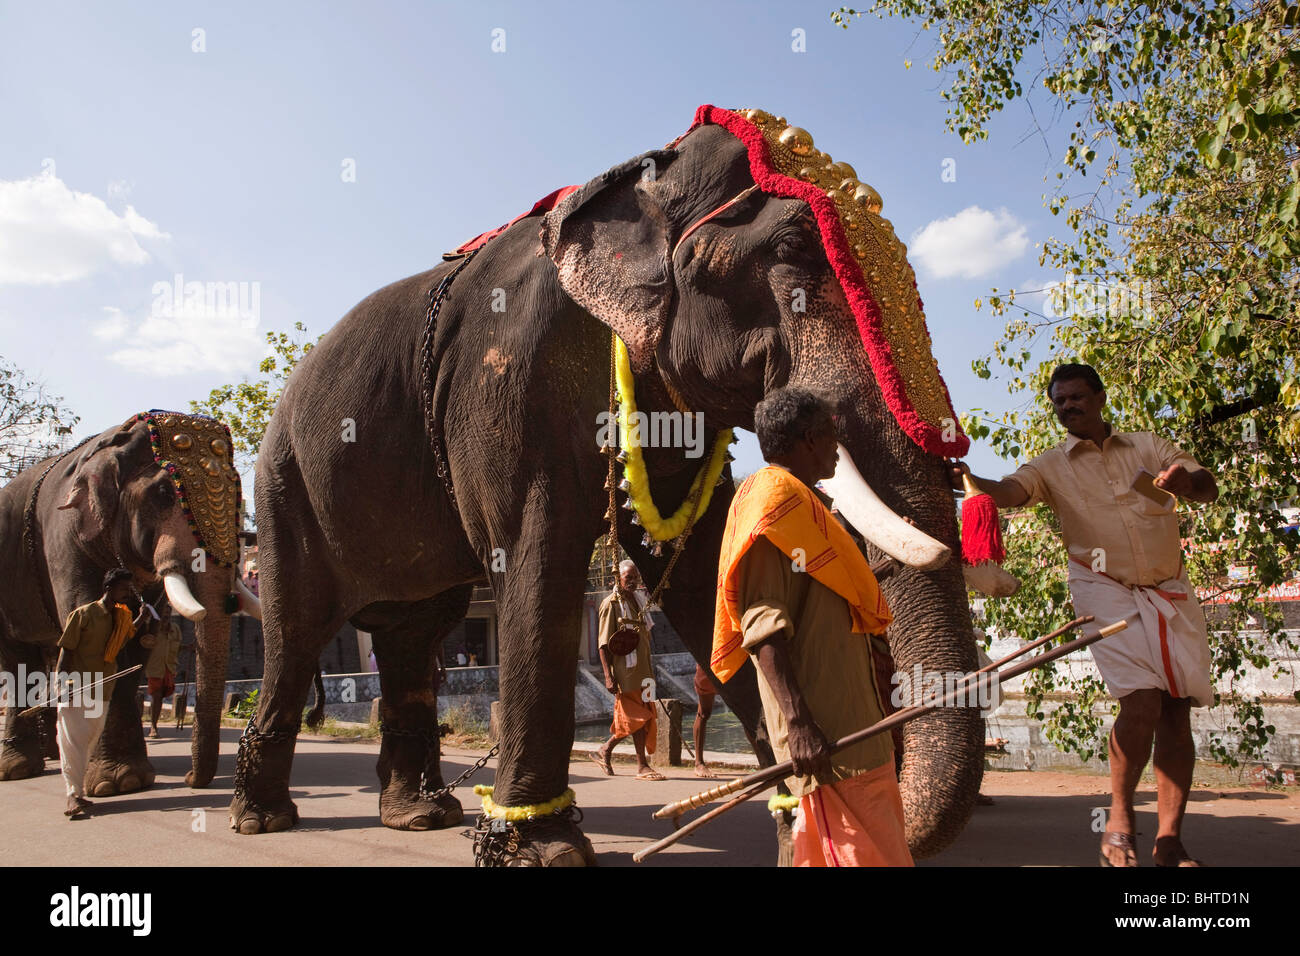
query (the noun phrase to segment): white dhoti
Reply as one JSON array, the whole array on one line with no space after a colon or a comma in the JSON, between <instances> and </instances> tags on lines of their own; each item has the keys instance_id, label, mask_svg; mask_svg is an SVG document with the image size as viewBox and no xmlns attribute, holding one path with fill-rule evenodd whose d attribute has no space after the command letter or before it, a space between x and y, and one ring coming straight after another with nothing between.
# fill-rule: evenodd
<instances>
[{"instance_id":1,"label":"white dhoti","mask_svg":"<svg viewBox=\"0 0 1300 956\"><path fill-rule=\"evenodd\" d=\"M1123 619L1129 628L1089 646L1095 663L1111 695L1119 699L1139 689L1165 690L1174 698L1191 697L1193 706L1209 706L1215 700L1210 671L1211 658L1204 615L1184 569L1179 576L1153 587L1129 587L1075 559L1069 562L1069 586L1076 614L1096 616L1091 631Z\"/></svg>"},{"instance_id":2,"label":"white dhoti","mask_svg":"<svg viewBox=\"0 0 1300 956\"><path fill-rule=\"evenodd\" d=\"M97 707L87 707L81 704L62 704L58 706L57 737L61 760L61 770L67 796L84 797L83 783L89 758L101 735L107 718L107 701L101 701Z\"/></svg>"}]
</instances>

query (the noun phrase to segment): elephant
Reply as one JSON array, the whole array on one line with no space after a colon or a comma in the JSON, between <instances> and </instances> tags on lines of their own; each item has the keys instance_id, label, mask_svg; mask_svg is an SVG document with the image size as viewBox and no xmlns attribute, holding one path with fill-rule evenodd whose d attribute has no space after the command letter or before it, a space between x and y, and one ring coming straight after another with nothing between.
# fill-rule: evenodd
<instances>
[{"instance_id":1,"label":"elephant","mask_svg":"<svg viewBox=\"0 0 1300 956\"><path fill-rule=\"evenodd\" d=\"M706 449L729 427L753 428L753 409L768 391L791 383L814 387L836 404L843 433L837 505L865 537L873 564L893 555L906 566L883 584L894 615L888 636L899 670L973 671L977 654L957 544L955 503L943 458L967 450L931 352L912 272L871 187L811 145L810 134L758 109L743 113L704 106L687 134L538 203L533 211L449 255L449 261L372 293L344 316L297 366L270 423L255 470L266 668L258 710L242 741L230 825L247 834L287 829L299 819L288 791L295 736L318 653L344 620L372 633L382 690L380 822L407 830L451 826L462 818L456 798L439 793L433 651L465 614L474 584L489 583L499 612L501 727L493 801L499 806L555 806L568 786L581 606L593 543L608 527L608 459L597 438L613 397L611 332L625 342L639 410L646 414L702 413ZM901 779L911 847L920 858L953 841L971 813L983 773L983 734L978 711L949 708L908 724ZM719 549L733 488L728 465L680 555L660 605L698 662L710 661ZM595 860L582 831L561 811L515 826L504 861L515 865L583 865ZM654 503L667 515L687 499L701 461L671 442L642 449ZM657 587L671 556L634 521L619 481L618 538L650 589ZM764 762L771 762L752 665L720 688ZM857 256L858 279L850 297L843 277Z\"/></svg>"},{"instance_id":2,"label":"elephant","mask_svg":"<svg viewBox=\"0 0 1300 956\"><path fill-rule=\"evenodd\" d=\"M258 600L241 586L234 569L238 558L239 478L231 463L230 435L224 424L208 418L158 410L140 414L20 473L0 491L0 575L6 584L0 598L0 669L15 675L23 664L29 674L52 662L51 653L70 611L101 596L104 571L122 565L130 570L139 597L156 604L164 600L197 625L197 698L189 785L205 787L216 773L221 709L227 665L231 603L259 614ZM114 682L105 729L87 767L86 793L102 796L135 791L152 785L155 773L146 753L134 679ZM45 758L58 756L48 732L43 747L40 716L18 719L19 707L7 708L7 734L0 752L0 780L15 780L42 773ZM119 656L119 668L144 661L139 641L131 641Z\"/></svg>"}]
</instances>

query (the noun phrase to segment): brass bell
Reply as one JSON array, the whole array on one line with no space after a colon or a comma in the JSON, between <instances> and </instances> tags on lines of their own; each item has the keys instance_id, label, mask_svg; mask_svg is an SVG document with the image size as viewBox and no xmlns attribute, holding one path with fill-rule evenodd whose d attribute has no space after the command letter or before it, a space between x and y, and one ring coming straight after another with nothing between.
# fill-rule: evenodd
<instances>
[{"instance_id":1,"label":"brass bell","mask_svg":"<svg viewBox=\"0 0 1300 956\"><path fill-rule=\"evenodd\" d=\"M608 508L603 516L603 520L606 522L612 521L614 518L614 508Z\"/></svg>"},{"instance_id":2,"label":"brass bell","mask_svg":"<svg viewBox=\"0 0 1300 956\"><path fill-rule=\"evenodd\" d=\"M654 542L650 549L652 555L659 558L662 554L662 543L658 542ZM666 582L660 590L665 590L669 587Z\"/></svg>"},{"instance_id":3,"label":"brass bell","mask_svg":"<svg viewBox=\"0 0 1300 956\"><path fill-rule=\"evenodd\" d=\"M621 464L626 464L628 457L628 453L625 448L619 450L616 456L616 460Z\"/></svg>"},{"instance_id":4,"label":"brass bell","mask_svg":"<svg viewBox=\"0 0 1300 956\"><path fill-rule=\"evenodd\" d=\"M621 506L624 510L633 511L635 510L635 505L630 498L625 498Z\"/></svg>"},{"instance_id":5,"label":"brass bell","mask_svg":"<svg viewBox=\"0 0 1300 956\"><path fill-rule=\"evenodd\" d=\"M650 534L647 532L644 534L641 542L643 547L649 549L655 544Z\"/></svg>"},{"instance_id":6,"label":"brass bell","mask_svg":"<svg viewBox=\"0 0 1300 956\"><path fill-rule=\"evenodd\" d=\"M639 514L634 512L631 518L631 523L634 525L641 526L642 523Z\"/></svg>"},{"instance_id":7,"label":"brass bell","mask_svg":"<svg viewBox=\"0 0 1300 956\"><path fill-rule=\"evenodd\" d=\"M620 491L627 492L630 490L630 479L624 478L618 483L618 488Z\"/></svg>"}]
</instances>

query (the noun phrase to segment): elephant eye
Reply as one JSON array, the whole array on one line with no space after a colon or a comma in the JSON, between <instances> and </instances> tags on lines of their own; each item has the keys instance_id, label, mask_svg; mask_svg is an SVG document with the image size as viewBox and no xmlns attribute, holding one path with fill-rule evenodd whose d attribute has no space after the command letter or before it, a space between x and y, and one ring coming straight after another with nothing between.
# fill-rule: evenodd
<instances>
[{"instance_id":1,"label":"elephant eye","mask_svg":"<svg viewBox=\"0 0 1300 956\"><path fill-rule=\"evenodd\" d=\"M777 258L783 261L799 261L808 259L813 254L813 246L810 238L802 229L786 229L775 238Z\"/></svg>"},{"instance_id":2,"label":"elephant eye","mask_svg":"<svg viewBox=\"0 0 1300 956\"><path fill-rule=\"evenodd\" d=\"M175 490L170 480L163 480L154 488L154 494L157 500L164 504L170 504L175 498Z\"/></svg>"}]
</instances>

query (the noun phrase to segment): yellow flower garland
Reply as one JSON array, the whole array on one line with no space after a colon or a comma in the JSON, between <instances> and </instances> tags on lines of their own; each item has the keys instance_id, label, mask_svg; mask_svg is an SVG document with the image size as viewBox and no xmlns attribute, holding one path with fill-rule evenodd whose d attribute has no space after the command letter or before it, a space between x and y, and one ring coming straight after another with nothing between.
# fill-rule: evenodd
<instances>
[{"instance_id":1,"label":"yellow flower garland","mask_svg":"<svg viewBox=\"0 0 1300 956\"><path fill-rule=\"evenodd\" d=\"M629 484L628 494L644 528L655 541L666 541L678 537L692 525L696 519L707 511L714 487L726 463L727 446L735 440L731 428L719 433L710 456L692 484L686 499L672 516L666 519L661 516L650 494L649 481L641 451L639 430L635 435L630 423L636 413L635 388L628 350L622 339L615 336L617 359L615 364L619 409L620 434L627 440L624 474ZM689 513L692 498L703 481L703 488L695 513Z\"/></svg>"},{"instance_id":2,"label":"yellow flower garland","mask_svg":"<svg viewBox=\"0 0 1300 956\"><path fill-rule=\"evenodd\" d=\"M798 808L800 804L800 798L790 795L774 794L769 800L767 805L770 812L775 813L782 811L792 811Z\"/></svg>"},{"instance_id":3,"label":"yellow flower garland","mask_svg":"<svg viewBox=\"0 0 1300 956\"><path fill-rule=\"evenodd\" d=\"M516 822L548 815L571 805L575 800L575 792L570 788L554 799L539 804L508 807L496 804L491 797L495 787L486 785L474 785L474 792L481 797L481 804L484 815L494 819L502 819L512 822Z\"/></svg>"}]
</instances>

